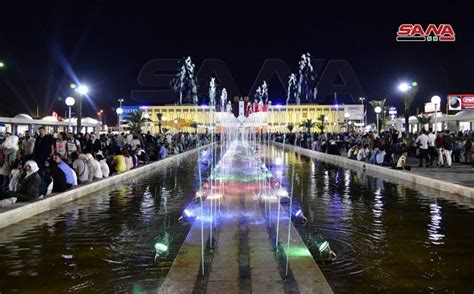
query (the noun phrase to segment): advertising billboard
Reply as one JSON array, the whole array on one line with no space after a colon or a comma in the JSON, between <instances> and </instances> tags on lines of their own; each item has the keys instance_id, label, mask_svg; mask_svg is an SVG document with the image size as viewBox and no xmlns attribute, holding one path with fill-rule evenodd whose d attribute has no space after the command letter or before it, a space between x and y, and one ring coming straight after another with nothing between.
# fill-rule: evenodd
<instances>
[{"instance_id":1,"label":"advertising billboard","mask_svg":"<svg viewBox=\"0 0 474 294\"><path fill-rule=\"evenodd\" d=\"M449 94L448 97L448 110L451 111L459 111L469 109L474 109L474 94Z\"/></svg>"}]
</instances>

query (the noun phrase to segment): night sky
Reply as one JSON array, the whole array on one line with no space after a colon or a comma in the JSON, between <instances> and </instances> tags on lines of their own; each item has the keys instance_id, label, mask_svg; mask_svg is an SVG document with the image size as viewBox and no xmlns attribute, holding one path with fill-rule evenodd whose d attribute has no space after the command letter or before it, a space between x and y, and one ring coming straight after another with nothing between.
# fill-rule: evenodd
<instances>
[{"instance_id":1,"label":"night sky","mask_svg":"<svg viewBox=\"0 0 474 294\"><path fill-rule=\"evenodd\" d=\"M474 93L474 9L453 2L416 4L397 2L394 6L382 2L377 6L359 4L321 4L319 0L298 5L299 1L291 1L285 6L274 2L244 6L238 1L222 1L220 5L206 5L199 1L189 4L179 1L154 1L149 6L138 1L120 4L115 1L42 2L34 5L26 2L16 7L2 3L0 23L0 59L8 66L0 71L0 115L12 116L21 112L35 115L38 105L41 115L50 114L53 109L61 115L65 113L64 98L72 94L69 85L75 78L89 85L92 101L84 104L85 116L93 116L100 108L105 110L108 122L115 122L114 110L117 105L117 98L125 97L128 105L131 90L142 89L137 82L138 72L147 61L157 58L178 58L190 55L198 68L203 59L214 58L225 60L243 95L249 91L265 59L278 58L286 60L295 72L300 55L309 51L314 58L331 59L344 59L352 64L368 100L386 97L388 105L401 106L397 85L401 81L418 80L420 89L413 107L413 112L436 93L442 97L449 93ZM430 23L450 23L456 32L456 43L397 43L395 39L398 26L403 23L419 23L425 26ZM270 81L271 94L281 92L281 86L273 87ZM273 101L284 99L275 94Z\"/></svg>"}]
</instances>

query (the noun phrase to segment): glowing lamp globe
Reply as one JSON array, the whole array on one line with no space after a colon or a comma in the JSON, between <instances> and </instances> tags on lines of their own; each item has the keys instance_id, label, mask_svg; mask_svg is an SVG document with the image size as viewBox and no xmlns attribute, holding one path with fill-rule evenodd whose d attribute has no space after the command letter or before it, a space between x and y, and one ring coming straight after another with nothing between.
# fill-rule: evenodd
<instances>
[{"instance_id":1,"label":"glowing lamp globe","mask_svg":"<svg viewBox=\"0 0 474 294\"><path fill-rule=\"evenodd\" d=\"M401 83L398 88L401 92L405 92L409 90L408 89L411 87L406 83Z\"/></svg>"},{"instance_id":2,"label":"glowing lamp globe","mask_svg":"<svg viewBox=\"0 0 474 294\"><path fill-rule=\"evenodd\" d=\"M382 108L378 106L376 107L374 108L376 109L374 109L377 114L379 114L382 110Z\"/></svg>"},{"instance_id":3,"label":"glowing lamp globe","mask_svg":"<svg viewBox=\"0 0 474 294\"><path fill-rule=\"evenodd\" d=\"M82 95L87 95L89 91L88 87L84 85L81 85L77 87L77 92Z\"/></svg>"},{"instance_id":4,"label":"glowing lamp globe","mask_svg":"<svg viewBox=\"0 0 474 294\"><path fill-rule=\"evenodd\" d=\"M65 100L65 102L68 107L72 107L75 103L75 99L72 97L67 97Z\"/></svg>"},{"instance_id":5,"label":"glowing lamp globe","mask_svg":"<svg viewBox=\"0 0 474 294\"><path fill-rule=\"evenodd\" d=\"M116 113L119 115L121 115L123 113L123 109L119 107L119 108L116 109Z\"/></svg>"},{"instance_id":6,"label":"glowing lamp globe","mask_svg":"<svg viewBox=\"0 0 474 294\"><path fill-rule=\"evenodd\" d=\"M441 98L437 95L436 95L431 98L431 102L434 104L439 105L441 101Z\"/></svg>"}]
</instances>

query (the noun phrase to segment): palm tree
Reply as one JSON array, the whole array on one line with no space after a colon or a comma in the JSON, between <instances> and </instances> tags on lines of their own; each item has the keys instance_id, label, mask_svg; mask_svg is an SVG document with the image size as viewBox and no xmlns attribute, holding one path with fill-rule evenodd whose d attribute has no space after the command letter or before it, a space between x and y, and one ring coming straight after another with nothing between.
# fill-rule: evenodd
<instances>
[{"instance_id":1,"label":"palm tree","mask_svg":"<svg viewBox=\"0 0 474 294\"><path fill-rule=\"evenodd\" d=\"M316 122L316 127L321 131L319 132L324 132L324 130L326 126L326 115L322 114L318 117L319 122L317 124Z\"/></svg>"},{"instance_id":2,"label":"palm tree","mask_svg":"<svg viewBox=\"0 0 474 294\"><path fill-rule=\"evenodd\" d=\"M426 116L422 114L417 116L416 117L420 126L420 131L422 126L424 128L425 125L430 124L432 117L430 116Z\"/></svg>"},{"instance_id":3,"label":"palm tree","mask_svg":"<svg viewBox=\"0 0 474 294\"><path fill-rule=\"evenodd\" d=\"M137 135L140 133L144 123L148 122L149 120L144 118L142 112L132 112L124 119L128 120L128 128L130 132L131 133Z\"/></svg>"},{"instance_id":4,"label":"palm tree","mask_svg":"<svg viewBox=\"0 0 474 294\"><path fill-rule=\"evenodd\" d=\"M197 133L198 123L194 121L192 122L191 122L189 126L195 130L195 134Z\"/></svg>"},{"instance_id":5,"label":"palm tree","mask_svg":"<svg viewBox=\"0 0 474 294\"><path fill-rule=\"evenodd\" d=\"M159 129L159 133L163 133L162 132L161 126L162 128L162 123L163 113L157 113L158 125Z\"/></svg>"},{"instance_id":6,"label":"palm tree","mask_svg":"<svg viewBox=\"0 0 474 294\"><path fill-rule=\"evenodd\" d=\"M369 101L369 104L375 109L376 107L380 107L382 109L384 108L386 100L386 98L385 98L381 100L373 100Z\"/></svg>"},{"instance_id":7,"label":"palm tree","mask_svg":"<svg viewBox=\"0 0 474 294\"><path fill-rule=\"evenodd\" d=\"M307 119L303 121L300 125L300 127L303 127L310 135L311 131L311 128L314 128L316 126L316 122L315 122L311 119Z\"/></svg>"},{"instance_id":8,"label":"palm tree","mask_svg":"<svg viewBox=\"0 0 474 294\"><path fill-rule=\"evenodd\" d=\"M294 128L294 125L291 123L290 122L287 126L287 128L290 132L291 133Z\"/></svg>"},{"instance_id":9,"label":"palm tree","mask_svg":"<svg viewBox=\"0 0 474 294\"><path fill-rule=\"evenodd\" d=\"M163 128L162 129L163 134L166 134L169 130L170 129L165 127Z\"/></svg>"}]
</instances>

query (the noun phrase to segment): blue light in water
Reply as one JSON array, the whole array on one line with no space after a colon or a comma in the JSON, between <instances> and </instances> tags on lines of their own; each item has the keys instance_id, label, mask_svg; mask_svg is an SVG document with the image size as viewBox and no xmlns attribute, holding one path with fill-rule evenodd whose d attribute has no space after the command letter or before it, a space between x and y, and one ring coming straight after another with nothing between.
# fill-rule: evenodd
<instances>
[{"instance_id":1,"label":"blue light in water","mask_svg":"<svg viewBox=\"0 0 474 294\"><path fill-rule=\"evenodd\" d=\"M185 209L183 213L186 217L190 218L194 216L194 214L190 211L187 209Z\"/></svg>"},{"instance_id":2,"label":"blue light in water","mask_svg":"<svg viewBox=\"0 0 474 294\"><path fill-rule=\"evenodd\" d=\"M302 214L302 210L300 208L295 214L296 217L300 216Z\"/></svg>"}]
</instances>

